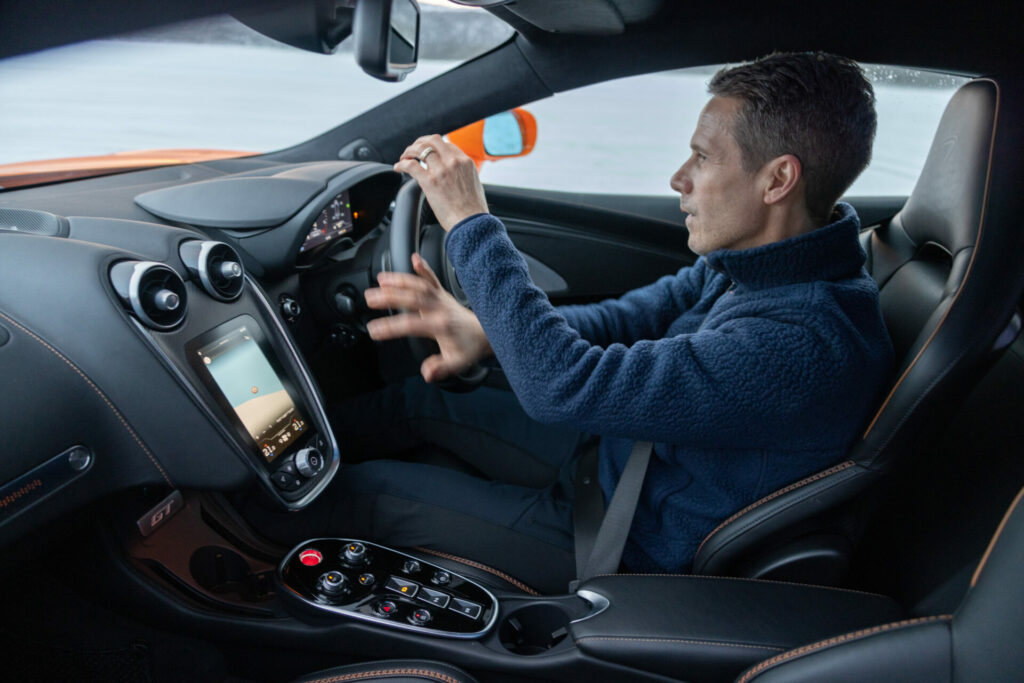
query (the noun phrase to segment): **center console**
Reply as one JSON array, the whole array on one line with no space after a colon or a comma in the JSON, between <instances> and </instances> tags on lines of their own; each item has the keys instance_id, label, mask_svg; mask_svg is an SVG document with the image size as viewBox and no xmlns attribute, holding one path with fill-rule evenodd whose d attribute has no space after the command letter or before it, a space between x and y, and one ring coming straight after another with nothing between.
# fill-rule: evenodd
<instances>
[{"instance_id":1,"label":"center console","mask_svg":"<svg viewBox=\"0 0 1024 683\"><path fill-rule=\"evenodd\" d=\"M181 262L192 277L182 278L176 270L159 262L119 261L110 268L110 281L125 307L133 326L228 445L271 496L285 509L302 509L324 490L340 466L340 456L318 390L278 312L258 283L245 274L239 254L225 243L189 239L178 246ZM188 448L188 435L182 435L182 446ZM206 443L207 452L215 446Z\"/></svg>"},{"instance_id":2,"label":"center console","mask_svg":"<svg viewBox=\"0 0 1024 683\"><path fill-rule=\"evenodd\" d=\"M91 571L109 578L111 602L173 615L190 632L218 639L225 628L267 648L316 653L324 665L337 661L425 658L450 663L474 672L544 680L689 681L696 682L731 681L749 666L795 647L903 618L903 609L888 597L848 590L768 581L717 577L620 575L594 577L571 594L550 596L532 594L501 581L479 564L435 555L421 549L392 549L358 538L313 538L288 549L271 547L243 523L218 494L185 493L184 508L152 534L144 537L134 528L132 506L124 505L121 542L131 566L95 558L96 542L80 549Z\"/></svg>"},{"instance_id":3,"label":"center console","mask_svg":"<svg viewBox=\"0 0 1024 683\"><path fill-rule=\"evenodd\" d=\"M310 429L310 411L295 384L290 378L258 322L250 315L240 315L213 328L187 342L185 352L193 371L232 427L237 438L256 456L258 462L282 496L294 500L324 471L328 449L327 439Z\"/></svg>"},{"instance_id":4,"label":"center console","mask_svg":"<svg viewBox=\"0 0 1024 683\"><path fill-rule=\"evenodd\" d=\"M404 553L371 543L348 539L321 538L302 543L291 551L280 564L278 574L283 590L281 595L301 609L353 618L389 628L416 632L426 635L456 638L477 638L489 632L498 617L498 602L494 595L482 586L454 572Z\"/></svg>"}]
</instances>

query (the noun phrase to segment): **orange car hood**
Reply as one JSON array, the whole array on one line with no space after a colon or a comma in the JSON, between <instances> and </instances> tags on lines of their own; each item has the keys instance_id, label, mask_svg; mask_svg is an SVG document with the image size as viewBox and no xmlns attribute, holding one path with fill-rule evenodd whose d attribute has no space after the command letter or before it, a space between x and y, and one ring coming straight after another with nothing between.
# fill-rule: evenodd
<instances>
[{"instance_id":1,"label":"orange car hood","mask_svg":"<svg viewBox=\"0 0 1024 683\"><path fill-rule=\"evenodd\" d=\"M188 149L163 149L159 150L141 150L104 155L55 159L0 165L0 188L4 189L90 177L146 168L252 156L259 153L230 150Z\"/></svg>"}]
</instances>

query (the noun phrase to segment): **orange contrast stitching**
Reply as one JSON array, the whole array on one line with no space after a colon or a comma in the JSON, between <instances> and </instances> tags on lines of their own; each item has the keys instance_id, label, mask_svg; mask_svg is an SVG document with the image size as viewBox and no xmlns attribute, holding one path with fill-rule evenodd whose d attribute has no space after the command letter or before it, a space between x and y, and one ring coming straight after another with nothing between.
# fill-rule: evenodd
<instances>
[{"instance_id":1,"label":"orange contrast stitching","mask_svg":"<svg viewBox=\"0 0 1024 683\"><path fill-rule=\"evenodd\" d=\"M936 616L910 619L860 630L831 638L797 648L771 658L762 662L746 672L736 683L746 683L763 671L776 665L814 652L857 639L900 628L937 621L950 620L952 615L940 615Z\"/></svg>"},{"instance_id":2,"label":"orange contrast stitching","mask_svg":"<svg viewBox=\"0 0 1024 683\"><path fill-rule=\"evenodd\" d=\"M424 552L455 561L480 569L491 574L499 577L527 593L536 596L540 596L541 594L515 578L501 571L480 563L443 552L423 547L416 547L413 549Z\"/></svg>"},{"instance_id":3,"label":"orange contrast stitching","mask_svg":"<svg viewBox=\"0 0 1024 683\"><path fill-rule=\"evenodd\" d=\"M619 636L584 636L575 640L576 643L586 640L599 640L647 642L686 643L691 644L743 648L762 650L773 650L781 652L786 648L766 645L758 645L735 643L724 641L708 641L680 638L646 638Z\"/></svg>"},{"instance_id":4,"label":"orange contrast stitching","mask_svg":"<svg viewBox=\"0 0 1024 683\"><path fill-rule=\"evenodd\" d=\"M391 669L383 669L378 671L343 674L326 678L314 679L307 683L336 683L341 681L364 680L388 676L403 675L419 676L447 683L460 683L457 679L447 675L424 669L402 669L395 668Z\"/></svg>"},{"instance_id":5,"label":"orange contrast stitching","mask_svg":"<svg viewBox=\"0 0 1024 683\"><path fill-rule=\"evenodd\" d=\"M844 470L854 465L854 461L846 461L828 469L782 488L742 509L731 516L721 523L704 538L694 555L699 555L701 550L710 538L730 523L758 507L779 496L823 478Z\"/></svg>"},{"instance_id":6,"label":"orange contrast stitching","mask_svg":"<svg viewBox=\"0 0 1024 683\"><path fill-rule=\"evenodd\" d=\"M1010 518L1016 508L1024 495L1024 487L1018 493L1006 512L1003 517L973 575L970 584L972 588L976 585L981 573L987 562L991 553Z\"/></svg>"},{"instance_id":7,"label":"orange contrast stitching","mask_svg":"<svg viewBox=\"0 0 1024 683\"><path fill-rule=\"evenodd\" d=\"M89 385L106 404L154 465L169 486L174 487L169 477L156 459L127 421L110 400L74 363L41 338L0 311L0 317L6 320L39 343L63 361Z\"/></svg>"}]
</instances>

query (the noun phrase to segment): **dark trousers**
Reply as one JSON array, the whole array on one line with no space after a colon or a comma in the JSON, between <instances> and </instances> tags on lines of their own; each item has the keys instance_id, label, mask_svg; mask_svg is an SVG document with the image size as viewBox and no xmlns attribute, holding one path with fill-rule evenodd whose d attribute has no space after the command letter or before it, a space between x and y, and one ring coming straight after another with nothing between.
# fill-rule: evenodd
<instances>
[{"instance_id":1,"label":"dark trousers","mask_svg":"<svg viewBox=\"0 0 1024 683\"><path fill-rule=\"evenodd\" d=\"M339 444L343 464L332 485L304 515L309 535L351 536L395 547L421 546L471 559L501 569L543 593L562 593L574 575L572 503L576 461L594 439L568 426L539 424L524 413L513 393L484 387L468 394L449 394L415 378L331 408L331 419Z\"/></svg>"}]
</instances>

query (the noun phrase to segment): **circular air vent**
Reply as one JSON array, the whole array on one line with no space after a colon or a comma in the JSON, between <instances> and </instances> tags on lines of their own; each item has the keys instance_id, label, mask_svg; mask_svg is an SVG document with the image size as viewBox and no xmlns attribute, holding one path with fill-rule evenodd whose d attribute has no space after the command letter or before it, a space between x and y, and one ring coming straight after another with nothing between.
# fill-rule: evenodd
<instances>
[{"instance_id":1,"label":"circular air vent","mask_svg":"<svg viewBox=\"0 0 1024 683\"><path fill-rule=\"evenodd\" d=\"M183 243L179 251L185 265L194 276L198 277L204 290L213 297L222 301L233 301L240 296L244 283L244 272L240 258L236 251L226 244L215 241L201 241L196 240Z\"/></svg>"},{"instance_id":2,"label":"circular air vent","mask_svg":"<svg viewBox=\"0 0 1024 683\"><path fill-rule=\"evenodd\" d=\"M122 272L129 272L126 300L137 317L149 327L160 330L172 329L185 318L187 299L185 285L178 273L167 266L154 262L125 262L116 265L111 275L116 288Z\"/></svg>"}]
</instances>

